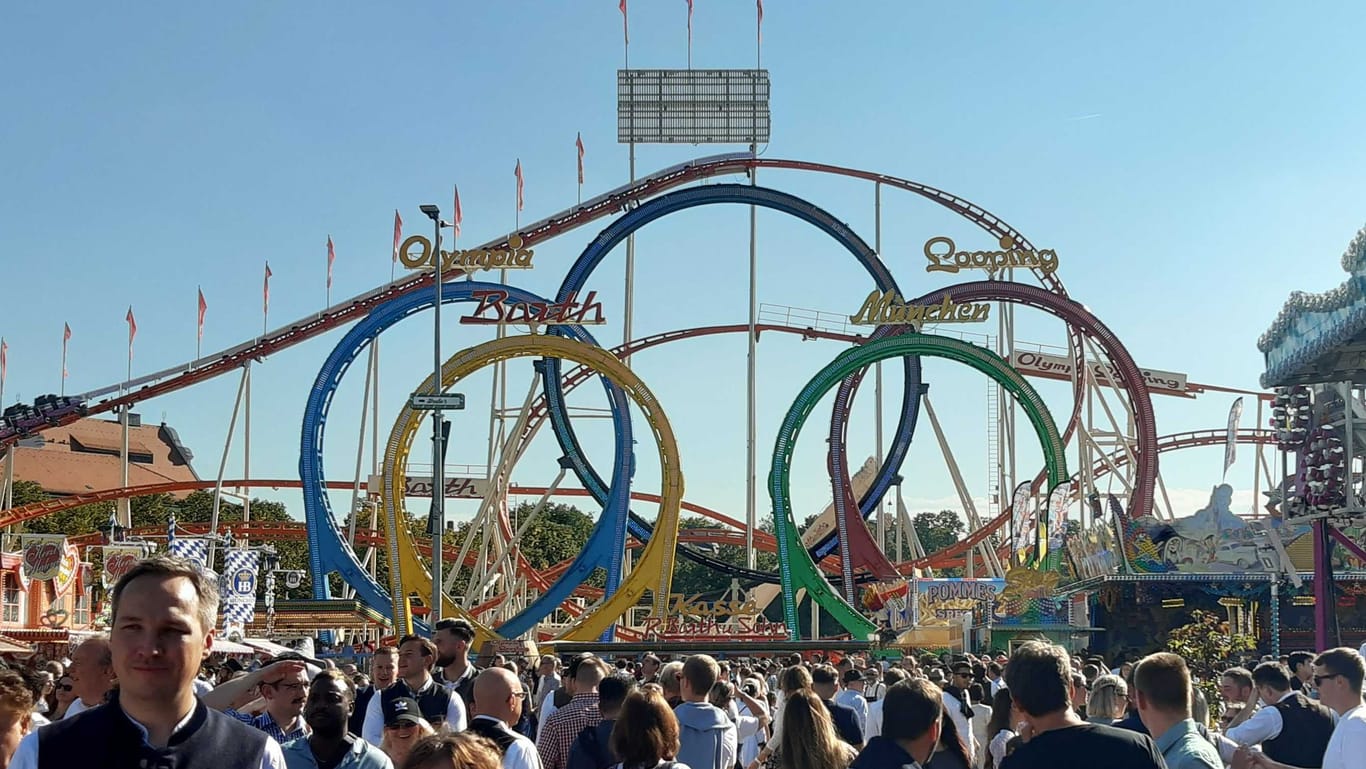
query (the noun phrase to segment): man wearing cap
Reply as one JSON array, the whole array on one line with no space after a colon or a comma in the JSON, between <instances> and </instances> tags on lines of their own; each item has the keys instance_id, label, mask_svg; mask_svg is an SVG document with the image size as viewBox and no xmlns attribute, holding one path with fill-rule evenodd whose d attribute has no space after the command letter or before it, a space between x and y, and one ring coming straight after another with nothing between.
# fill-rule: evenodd
<instances>
[{"instance_id":1,"label":"man wearing cap","mask_svg":"<svg viewBox=\"0 0 1366 769\"><path fill-rule=\"evenodd\" d=\"M467 712L473 703L475 678L481 672L469 659L469 648L475 637L473 627L466 620L446 618L437 622L432 638L437 650L435 679L448 690L460 694Z\"/></svg>"},{"instance_id":2,"label":"man wearing cap","mask_svg":"<svg viewBox=\"0 0 1366 769\"><path fill-rule=\"evenodd\" d=\"M491 668L481 672L475 680L473 716L470 721L468 730L492 741L502 754L502 769L541 769L541 764L535 744L531 740L508 727L520 717L523 700L527 695L517 677L509 671L499 668Z\"/></svg>"},{"instance_id":3,"label":"man wearing cap","mask_svg":"<svg viewBox=\"0 0 1366 769\"><path fill-rule=\"evenodd\" d=\"M462 699L448 691L434 680L429 671L437 652L431 640L415 635L406 635L400 639L398 665L399 680L370 700L364 722L362 737L372 744L379 744L383 735L383 704L407 696L417 701L423 717L436 729L457 732L466 729L466 711Z\"/></svg>"},{"instance_id":4,"label":"man wearing cap","mask_svg":"<svg viewBox=\"0 0 1366 769\"><path fill-rule=\"evenodd\" d=\"M850 668L841 675L844 686L835 696L835 702L853 710L858 722L861 731L866 734L868 717L868 703L863 693L865 686L862 672L854 668Z\"/></svg>"},{"instance_id":5,"label":"man wearing cap","mask_svg":"<svg viewBox=\"0 0 1366 769\"><path fill-rule=\"evenodd\" d=\"M971 728L971 722L973 717L972 704L967 688L972 682L972 665L967 662L955 662L951 668L951 676L947 685L943 689L943 697L945 709L957 728L961 739L968 750L968 757L974 761L978 746Z\"/></svg>"},{"instance_id":6,"label":"man wearing cap","mask_svg":"<svg viewBox=\"0 0 1366 769\"><path fill-rule=\"evenodd\" d=\"M304 715L312 735L293 740L282 746L287 769L393 769L391 759L377 747L349 733L347 728L348 718L354 705L354 685L344 672L329 669L321 672L313 681L304 709Z\"/></svg>"}]
</instances>

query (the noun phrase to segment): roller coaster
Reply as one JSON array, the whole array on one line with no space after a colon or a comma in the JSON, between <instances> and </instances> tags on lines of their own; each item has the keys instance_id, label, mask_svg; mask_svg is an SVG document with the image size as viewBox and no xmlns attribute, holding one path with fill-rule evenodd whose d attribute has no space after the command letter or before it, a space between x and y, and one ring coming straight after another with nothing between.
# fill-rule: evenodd
<instances>
[{"instance_id":1,"label":"roller coaster","mask_svg":"<svg viewBox=\"0 0 1366 769\"><path fill-rule=\"evenodd\" d=\"M0 525L11 526L79 504L200 488L300 487L305 501L303 526L248 524L252 538L307 538L315 599L331 598L326 574L337 573L359 601L391 618L397 630L415 626L408 596L430 595L434 580L443 580L443 615L468 618L482 639L531 635L574 595L593 604L553 634L562 641L612 637L630 610L645 601L651 616L666 616L676 554L751 585L778 585L786 631L796 639L798 591L807 593L856 638L878 630L854 605L859 582L904 580L917 570L1016 559L1010 540L991 542L992 535L1025 519L1039 532L1032 565L1043 567L1050 517L1012 504L975 526L962 542L894 563L867 523L898 484L926 397L920 357L941 357L967 365L983 374L1024 412L1040 442L1045 465L1015 500L1062 495L1065 504L1077 503L1100 475L1120 474L1131 516L1157 514L1158 457L1164 451L1224 443L1223 430L1158 437L1150 388L1118 336L1066 292L1055 271L1035 269L1039 287L1000 278L946 286L909 301L927 305L947 300L1021 306L1049 314L1065 323L1077 373L1099 360L1114 374L1101 383L1086 375L1072 376L1073 408L1059 429L1043 400L1008 359L1014 336L999 340L1006 357L978 345L908 325L880 325L868 331L773 323L712 326L657 333L605 351L583 326L552 323L543 333L506 337L459 351L414 392L439 393L484 366L520 357L533 357L541 394L523 409L492 477L492 496L482 501L480 519L493 530L491 554L454 548L445 558L457 567L435 576L423 559L432 553L409 535L403 485L421 413L403 406L384 444L378 505L383 529L342 531L326 491L357 488L357 481L327 481L322 463L330 405L350 366L390 327L437 302L433 272L416 272L219 353L72 397L48 396L6 409L0 421L0 450L32 434L205 382L325 333L351 325L318 370L303 413L297 479L144 486L101 491L0 511ZM716 334L790 334L851 344L798 393L777 434L768 483L777 533L743 532L746 524L683 500L683 467L664 408L622 360L660 345ZM664 169L516 231L525 248L615 215L569 267L556 294L545 299L516 287L470 280L457 269L442 287L440 302L469 302L478 291L499 290L522 302L563 302L583 289L607 254L641 227L676 212L713 204L763 207L813 226L848 251L879 292L903 293L876 249L829 212L789 193L748 184L698 182L765 169L807 172L856 179L919 196L957 215L999 241L1034 248L1022 233L971 201L918 182L851 168L736 153L706 157ZM514 545L517 533L500 502L510 494L585 496L602 511L581 554L565 563L535 570ZM905 385L891 439L865 491L856 495L848 460L847 435L852 404L866 373L875 363L900 360ZM796 525L788 477L796 438L819 398L836 391L828 432L833 527L805 539ZM588 462L571 418L565 394L595 375L601 379L613 424L615 450L608 480ZM511 484L510 472L547 422L562 454L560 479L572 472L582 489ZM1080 437L1088 431L1086 412L1101 387L1112 388L1132 426L1119 448L1106 454ZM657 447L663 484L657 496L630 489L636 461L629 403L643 413ZM459 569L479 571L471 581L487 584L496 571L521 581L535 596L517 605L510 590L478 603L450 598ZM777 572L736 566L697 546L748 543L779 556ZM382 586L357 556L356 546L386 548L390 583ZM730 528L678 530L679 510L697 512ZM1272 442L1267 432L1237 432L1236 441L1259 445ZM1065 447L1080 444L1081 470L1068 473ZM658 507L653 523L630 509L632 499ZM599 567L607 574L601 590L583 584ZM506 248L506 239L479 248ZM562 360L580 364L564 372Z\"/></svg>"}]
</instances>

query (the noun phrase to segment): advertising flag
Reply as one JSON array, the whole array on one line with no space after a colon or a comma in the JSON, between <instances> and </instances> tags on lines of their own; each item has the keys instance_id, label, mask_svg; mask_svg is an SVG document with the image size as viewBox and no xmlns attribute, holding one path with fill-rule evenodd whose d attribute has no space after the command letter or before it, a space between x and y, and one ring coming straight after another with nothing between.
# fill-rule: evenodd
<instances>
[{"instance_id":1,"label":"advertising flag","mask_svg":"<svg viewBox=\"0 0 1366 769\"><path fill-rule=\"evenodd\" d=\"M66 549L66 539L64 535L56 534L21 534L22 559L21 569L26 580L50 580L58 577L61 570Z\"/></svg>"},{"instance_id":2,"label":"advertising flag","mask_svg":"<svg viewBox=\"0 0 1366 769\"><path fill-rule=\"evenodd\" d=\"M7 373L7 358L8 346L4 339L0 337L0 389L2 389Z\"/></svg>"},{"instance_id":3,"label":"advertising flag","mask_svg":"<svg viewBox=\"0 0 1366 769\"><path fill-rule=\"evenodd\" d=\"M756 0L757 10L757 20L758 38L759 42L762 42L762 26L764 14L763 0Z\"/></svg>"},{"instance_id":4,"label":"advertising flag","mask_svg":"<svg viewBox=\"0 0 1366 769\"><path fill-rule=\"evenodd\" d=\"M62 379L68 378L69 375L66 363L67 357L68 344L71 338L72 334L69 324L64 323L64 330L62 352Z\"/></svg>"},{"instance_id":5,"label":"advertising flag","mask_svg":"<svg viewBox=\"0 0 1366 769\"><path fill-rule=\"evenodd\" d=\"M270 294L269 285L269 281L273 274L267 261L265 265L264 273L263 292L263 315L268 317L269 301Z\"/></svg>"},{"instance_id":6,"label":"advertising flag","mask_svg":"<svg viewBox=\"0 0 1366 769\"><path fill-rule=\"evenodd\" d=\"M689 56L690 59L690 54L692 38L692 19L694 8L694 4L693 0L687 0L687 32Z\"/></svg>"},{"instance_id":7,"label":"advertising flag","mask_svg":"<svg viewBox=\"0 0 1366 769\"><path fill-rule=\"evenodd\" d=\"M1236 446L1237 432L1243 408L1243 397L1238 397L1231 406L1228 418L1224 461L1223 468L1223 477L1226 478L1228 471L1236 460Z\"/></svg>"},{"instance_id":8,"label":"advertising flag","mask_svg":"<svg viewBox=\"0 0 1366 769\"><path fill-rule=\"evenodd\" d=\"M106 591L112 590L117 581L133 567L146 554L143 545L108 545L103 547L103 568L102 581Z\"/></svg>"},{"instance_id":9,"label":"advertising flag","mask_svg":"<svg viewBox=\"0 0 1366 769\"><path fill-rule=\"evenodd\" d=\"M246 625L253 620L256 600L259 552L239 548L226 551L224 561L224 572L222 578L222 608L225 633L231 635L234 631L242 634Z\"/></svg>"},{"instance_id":10,"label":"advertising flag","mask_svg":"<svg viewBox=\"0 0 1366 769\"><path fill-rule=\"evenodd\" d=\"M454 204L453 223L454 239L458 240L461 233L461 229L463 220L463 214L460 196L459 194L458 185L454 185Z\"/></svg>"},{"instance_id":11,"label":"advertising flag","mask_svg":"<svg viewBox=\"0 0 1366 769\"><path fill-rule=\"evenodd\" d=\"M74 544L64 542L62 555L59 566L58 573L53 583L55 595L59 598L65 595L75 583L80 572L79 552Z\"/></svg>"},{"instance_id":12,"label":"advertising flag","mask_svg":"<svg viewBox=\"0 0 1366 769\"><path fill-rule=\"evenodd\" d=\"M627 0L620 0L619 5L619 9L623 18L623 26L624 44L629 45L628 17L627 12Z\"/></svg>"},{"instance_id":13,"label":"advertising flag","mask_svg":"<svg viewBox=\"0 0 1366 769\"><path fill-rule=\"evenodd\" d=\"M177 538L168 544L168 551L172 555L188 559L194 562L202 568L208 568L208 540L201 538Z\"/></svg>"}]
</instances>

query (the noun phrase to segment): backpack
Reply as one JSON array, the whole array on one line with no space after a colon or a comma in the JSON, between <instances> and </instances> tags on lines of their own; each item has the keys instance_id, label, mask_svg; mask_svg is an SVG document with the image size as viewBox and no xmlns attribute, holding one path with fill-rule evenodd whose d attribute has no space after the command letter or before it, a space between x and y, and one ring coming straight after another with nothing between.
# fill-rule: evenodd
<instances>
[{"instance_id":1,"label":"backpack","mask_svg":"<svg viewBox=\"0 0 1366 769\"><path fill-rule=\"evenodd\" d=\"M603 740L598 726L590 726L584 728L571 747L567 762L566 769L608 769L617 763L608 746Z\"/></svg>"}]
</instances>

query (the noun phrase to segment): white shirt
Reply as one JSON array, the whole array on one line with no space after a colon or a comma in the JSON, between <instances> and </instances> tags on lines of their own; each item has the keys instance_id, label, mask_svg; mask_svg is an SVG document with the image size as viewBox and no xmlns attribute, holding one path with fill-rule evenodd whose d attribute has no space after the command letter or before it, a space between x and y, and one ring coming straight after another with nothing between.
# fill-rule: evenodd
<instances>
[{"instance_id":1,"label":"white shirt","mask_svg":"<svg viewBox=\"0 0 1366 769\"><path fill-rule=\"evenodd\" d=\"M968 758L973 761L977 751L977 741L973 734L970 723L961 711L961 702L946 691L941 694L944 706L957 729L959 735L968 750Z\"/></svg>"},{"instance_id":2,"label":"white shirt","mask_svg":"<svg viewBox=\"0 0 1366 769\"><path fill-rule=\"evenodd\" d=\"M860 731L864 733L866 742L867 738L868 703L861 693L848 689L841 689L835 696L834 701L838 704L851 708L854 712L859 723Z\"/></svg>"},{"instance_id":3,"label":"white shirt","mask_svg":"<svg viewBox=\"0 0 1366 769\"><path fill-rule=\"evenodd\" d=\"M864 730L865 741L869 741L876 736L880 736L883 722L883 706L886 699L880 699L869 704L868 711L867 725Z\"/></svg>"},{"instance_id":4,"label":"white shirt","mask_svg":"<svg viewBox=\"0 0 1366 769\"><path fill-rule=\"evenodd\" d=\"M1012 730L1004 729L997 733L991 740L988 748L993 760L993 767L999 769L1006 755L1006 750L1009 740L1017 736Z\"/></svg>"},{"instance_id":5,"label":"white shirt","mask_svg":"<svg viewBox=\"0 0 1366 769\"><path fill-rule=\"evenodd\" d=\"M976 767L984 767L987 751L980 748L988 743L989 739L987 731L993 709L986 705L978 703L972 705L973 712L972 727L973 735L978 747L974 758Z\"/></svg>"},{"instance_id":6,"label":"white shirt","mask_svg":"<svg viewBox=\"0 0 1366 769\"><path fill-rule=\"evenodd\" d=\"M542 712L548 697L562 686L560 675L552 675L550 676L540 676L536 695L538 699L534 705L538 714Z\"/></svg>"},{"instance_id":7,"label":"white shirt","mask_svg":"<svg viewBox=\"0 0 1366 769\"><path fill-rule=\"evenodd\" d=\"M748 766L757 756L760 752L763 732L759 727L760 719L750 709L747 703L741 702L738 716L736 720L739 743L739 761L742 766Z\"/></svg>"},{"instance_id":8,"label":"white shirt","mask_svg":"<svg viewBox=\"0 0 1366 769\"><path fill-rule=\"evenodd\" d=\"M39 753L38 730L34 730L22 738L9 764L7 769L36 769L39 765ZM275 740L267 738L259 769L287 769L280 746ZM194 714L194 708L172 730L173 735L188 725ZM140 732L145 743L149 731L135 719L128 715L129 720ZM77 703L73 701L72 708Z\"/></svg>"},{"instance_id":9,"label":"white shirt","mask_svg":"<svg viewBox=\"0 0 1366 769\"><path fill-rule=\"evenodd\" d=\"M1217 743L1221 756L1226 763L1231 762L1236 749L1241 746L1255 746L1280 735L1283 725L1283 720L1277 707L1263 706L1244 722L1228 730L1226 734L1220 735ZM1283 695L1277 703L1292 697L1297 693L1292 690Z\"/></svg>"},{"instance_id":10,"label":"white shirt","mask_svg":"<svg viewBox=\"0 0 1366 769\"><path fill-rule=\"evenodd\" d=\"M196 697L202 697L213 690L213 685L201 678L195 678L193 682L193 686Z\"/></svg>"},{"instance_id":11,"label":"white shirt","mask_svg":"<svg viewBox=\"0 0 1366 769\"><path fill-rule=\"evenodd\" d=\"M372 745L381 745L384 723L381 703L382 696L377 692L368 703L360 737ZM452 692L447 708L445 724L438 728L439 732L455 732L464 731L467 725L466 715L463 698ZM422 688L417 691L418 696L431 690L431 688L438 685L429 674Z\"/></svg>"},{"instance_id":12,"label":"white shirt","mask_svg":"<svg viewBox=\"0 0 1366 769\"><path fill-rule=\"evenodd\" d=\"M1004 678L988 679L988 681L990 690L989 695L994 698L998 691L1005 686Z\"/></svg>"},{"instance_id":13,"label":"white shirt","mask_svg":"<svg viewBox=\"0 0 1366 769\"><path fill-rule=\"evenodd\" d=\"M491 716L480 715L473 718L493 721L515 736L515 740L508 748L503 757L501 765L502 769L543 769L535 744L528 738L511 730L506 723Z\"/></svg>"},{"instance_id":14,"label":"white shirt","mask_svg":"<svg viewBox=\"0 0 1366 769\"><path fill-rule=\"evenodd\" d=\"M1356 769L1362 766L1363 756L1366 756L1366 707L1359 705L1345 712L1339 719L1327 746L1322 765L1324 769Z\"/></svg>"},{"instance_id":15,"label":"white shirt","mask_svg":"<svg viewBox=\"0 0 1366 769\"><path fill-rule=\"evenodd\" d=\"M543 700L541 712L538 717L538 723L542 726L549 723L551 716L560 708L554 703L553 691L550 696Z\"/></svg>"},{"instance_id":16,"label":"white shirt","mask_svg":"<svg viewBox=\"0 0 1366 769\"><path fill-rule=\"evenodd\" d=\"M66 718L74 716L86 710L91 709L78 697L72 701L63 717Z\"/></svg>"}]
</instances>

